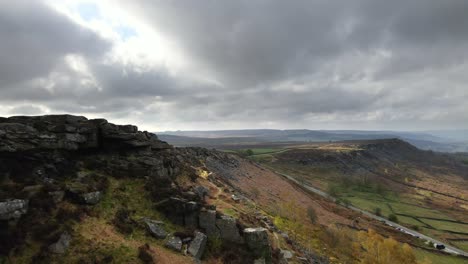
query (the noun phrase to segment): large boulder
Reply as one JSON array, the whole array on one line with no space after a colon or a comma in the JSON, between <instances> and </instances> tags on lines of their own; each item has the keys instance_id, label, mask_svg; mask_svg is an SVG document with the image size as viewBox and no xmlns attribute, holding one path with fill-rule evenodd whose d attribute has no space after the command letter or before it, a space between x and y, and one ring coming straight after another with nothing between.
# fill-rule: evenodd
<instances>
[{"instance_id":1,"label":"large boulder","mask_svg":"<svg viewBox=\"0 0 468 264\"><path fill-rule=\"evenodd\" d=\"M22 215L27 213L28 205L28 200L14 199L13 200L3 201L5 202L0 202L0 220L4 220L17 219L21 217L21 215Z\"/></svg>"},{"instance_id":2,"label":"large boulder","mask_svg":"<svg viewBox=\"0 0 468 264\"><path fill-rule=\"evenodd\" d=\"M147 228L149 233L156 238L161 239L162 239L166 238L168 234L161 225L165 224L161 221L157 221L146 218L144 218L143 221L145 224Z\"/></svg>"},{"instance_id":3,"label":"large boulder","mask_svg":"<svg viewBox=\"0 0 468 264\"><path fill-rule=\"evenodd\" d=\"M216 225L218 229L220 234L220 238L226 241L237 243L242 243L243 241L238 228L237 226L236 219L232 217L225 215L221 216L221 218L217 219L216 220Z\"/></svg>"},{"instance_id":4,"label":"large boulder","mask_svg":"<svg viewBox=\"0 0 468 264\"><path fill-rule=\"evenodd\" d=\"M247 246L251 251L253 255L257 258L261 258L265 259L266 263L271 263L271 250L270 243L268 237L267 229L263 228L246 228L243 232L245 242Z\"/></svg>"},{"instance_id":5,"label":"large boulder","mask_svg":"<svg viewBox=\"0 0 468 264\"><path fill-rule=\"evenodd\" d=\"M206 235L202 233L197 231L196 233L195 231L195 236L190 245L188 248L188 253L197 259L200 259L205 249L207 240L207 236Z\"/></svg>"},{"instance_id":6,"label":"large boulder","mask_svg":"<svg viewBox=\"0 0 468 264\"><path fill-rule=\"evenodd\" d=\"M198 215L200 208L199 204L193 201L188 201L188 200L176 197L170 197L170 198L161 203L158 204L158 209L166 215L166 217L176 224L185 226L193 228L198 228Z\"/></svg>"},{"instance_id":7,"label":"large boulder","mask_svg":"<svg viewBox=\"0 0 468 264\"><path fill-rule=\"evenodd\" d=\"M70 234L67 232L63 232L57 242L54 243L49 246L49 248L48 248L51 253L58 254L64 254L68 248L72 239Z\"/></svg>"},{"instance_id":8,"label":"large boulder","mask_svg":"<svg viewBox=\"0 0 468 264\"><path fill-rule=\"evenodd\" d=\"M217 227L216 226L216 211L214 210L201 210L199 214L199 224L200 228L204 229L206 234L209 236L219 236L219 231Z\"/></svg>"}]
</instances>

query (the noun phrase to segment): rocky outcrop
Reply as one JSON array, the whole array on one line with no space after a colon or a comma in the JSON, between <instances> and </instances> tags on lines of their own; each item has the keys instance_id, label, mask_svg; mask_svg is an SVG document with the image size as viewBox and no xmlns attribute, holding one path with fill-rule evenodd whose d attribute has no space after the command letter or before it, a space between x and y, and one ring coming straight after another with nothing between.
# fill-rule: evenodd
<instances>
[{"instance_id":1,"label":"rocky outcrop","mask_svg":"<svg viewBox=\"0 0 468 264\"><path fill-rule=\"evenodd\" d=\"M216 225L218 229L220 234L220 238L226 241L237 243L241 243L244 241L243 240L240 234L239 229L237 226L236 219L232 217L224 215L220 217L222 218L216 219Z\"/></svg>"},{"instance_id":2,"label":"rocky outcrop","mask_svg":"<svg viewBox=\"0 0 468 264\"><path fill-rule=\"evenodd\" d=\"M200 205L194 201L188 201L188 200L176 197L171 197L157 207L173 222L177 224L189 227L196 228L198 227L198 213L200 209Z\"/></svg>"},{"instance_id":3,"label":"rocky outcrop","mask_svg":"<svg viewBox=\"0 0 468 264\"><path fill-rule=\"evenodd\" d=\"M207 236L206 235L202 233L197 231L195 234L193 241L191 242L189 247L188 248L188 253L197 259L200 259L205 249L207 240Z\"/></svg>"},{"instance_id":4,"label":"rocky outcrop","mask_svg":"<svg viewBox=\"0 0 468 264\"><path fill-rule=\"evenodd\" d=\"M5 220L16 219L20 218L23 214L27 213L28 205L28 200L15 199L13 200L9 200L4 202L0 202L0 220Z\"/></svg>"},{"instance_id":5,"label":"rocky outcrop","mask_svg":"<svg viewBox=\"0 0 468 264\"><path fill-rule=\"evenodd\" d=\"M217 227L216 226L216 211L214 210L201 210L199 214L199 224L200 228L204 229L207 235L210 236L219 236L219 231Z\"/></svg>"},{"instance_id":6,"label":"rocky outcrop","mask_svg":"<svg viewBox=\"0 0 468 264\"><path fill-rule=\"evenodd\" d=\"M18 116L0 119L0 152L13 152L37 150L72 150L97 148L108 149L143 148L152 149L161 149L172 148L168 144L159 140L156 135L151 133L138 131L137 126L127 125L117 125L109 123L104 119L93 119L89 120L83 116L61 115L47 115L45 116Z\"/></svg>"},{"instance_id":7,"label":"rocky outcrop","mask_svg":"<svg viewBox=\"0 0 468 264\"><path fill-rule=\"evenodd\" d=\"M57 242L54 243L49 246L49 250L51 253L58 254L64 254L68 248L72 239L70 234L67 232L63 232Z\"/></svg>"},{"instance_id":8,"label":"rocky outcrop","mask_svg":"<svg viewBox=\"0 0 468 264\"><path fill-rule=\"evenodd\" d=\"M263 228L246 228L243 232L244 238L247 246L255 257L260 259L264 259L266 263L271 263L271 252L270 245L268 237L267 229Z\"/></svg>"}]
</instances>

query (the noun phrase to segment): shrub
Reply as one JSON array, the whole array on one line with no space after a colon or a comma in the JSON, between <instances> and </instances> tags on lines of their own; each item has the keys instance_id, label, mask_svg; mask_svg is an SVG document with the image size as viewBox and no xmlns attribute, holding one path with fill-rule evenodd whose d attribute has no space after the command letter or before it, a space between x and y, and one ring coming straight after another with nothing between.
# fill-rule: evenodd
<instances>
[{"instance_id":1,"label":"shrub","mask_svg":"<svg viewBox=\"0 0 468 264\"><path fill-rule=\"evenodd\" d=\"M317 219L317 215L313 207L309 206L307 209L307 214L309 218L309 219L312 223L316 223Z\"/></svg>"},{"instance_id":2,"label":"shrub","mask_svg":"<svg viewBox=\"0 0 468 264\"><path fill-rule=\"evenodd\" d=\"M328 194L333 197L337 197L338 195L338 188L337 186L333 184L329 184L328 187Z\"/></svg>"},{"instance_id":3,"label":"shrub","mask_svg":"<svg viewBox=\"0 0 468 264\"><path fill-rule=\"evenodd\" d=\"M375 207L375 215L380 216L381 216L381 208L377 207L376 209Z\"/></svg>"},{"instance_id":4,"label":"shrub","mask_svg":"<svg viewBox=\"0 0 468 264\"><path fill-rule=\"evenodd\" d=\"M388 217L389 220L394 222L398 222L398 219L396 215L394 214L390 214Z\"/></svg>"}]
</instances>

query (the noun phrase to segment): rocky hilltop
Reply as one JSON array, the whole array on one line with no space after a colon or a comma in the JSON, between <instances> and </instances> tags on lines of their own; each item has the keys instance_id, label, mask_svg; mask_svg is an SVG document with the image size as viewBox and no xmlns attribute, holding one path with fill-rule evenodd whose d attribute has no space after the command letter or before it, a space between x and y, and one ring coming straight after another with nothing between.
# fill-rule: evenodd
<instances>
[{"instance_id":1,"label":"rocky hilltop","mask_svg":"<svg viewBox=\"0 0 468 264\"><path fill-rule=\"evenodd\" d=\"M64 115L18 116L0 119L0 252L0 262L17 263L181 263L198 262L202 259L214 259L226 263L277 263L284 260L282 253L272 250L267 231L254 221L242 223L236 218L218 211L214 202L207 203L207 197L215 198L213 192L229 187L221 182L207 186L211 178L204 164L210 163L218 169L224 166L235 167L238 161L222 153L199 148L174 148L151 133L140 131L133 125L115 125L103 119L89 119L80 116Z\"/></svg>"}]
</instances>

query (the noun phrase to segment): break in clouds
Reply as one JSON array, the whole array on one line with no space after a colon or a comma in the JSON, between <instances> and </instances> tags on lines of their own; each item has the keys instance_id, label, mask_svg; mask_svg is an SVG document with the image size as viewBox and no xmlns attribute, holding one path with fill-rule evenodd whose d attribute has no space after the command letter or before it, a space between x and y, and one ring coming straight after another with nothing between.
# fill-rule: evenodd
<instances>
[{"instance_id":1,"label":"break in clouds","mask_svg":"<svg viewBox=\"0 0 468 264\"><path fill-rule=\"evenodd\" d=\"M468 118L468 2L463 0L411 0L384 1L366 0L336 1L275 1L253 0L225 1L30 1L23 0L0 2L0 116L69 113L111 119L115 122L134 123L147 130L252 128L371 129L400 129L467 128Z\"/></svg>"}]
</instances>

